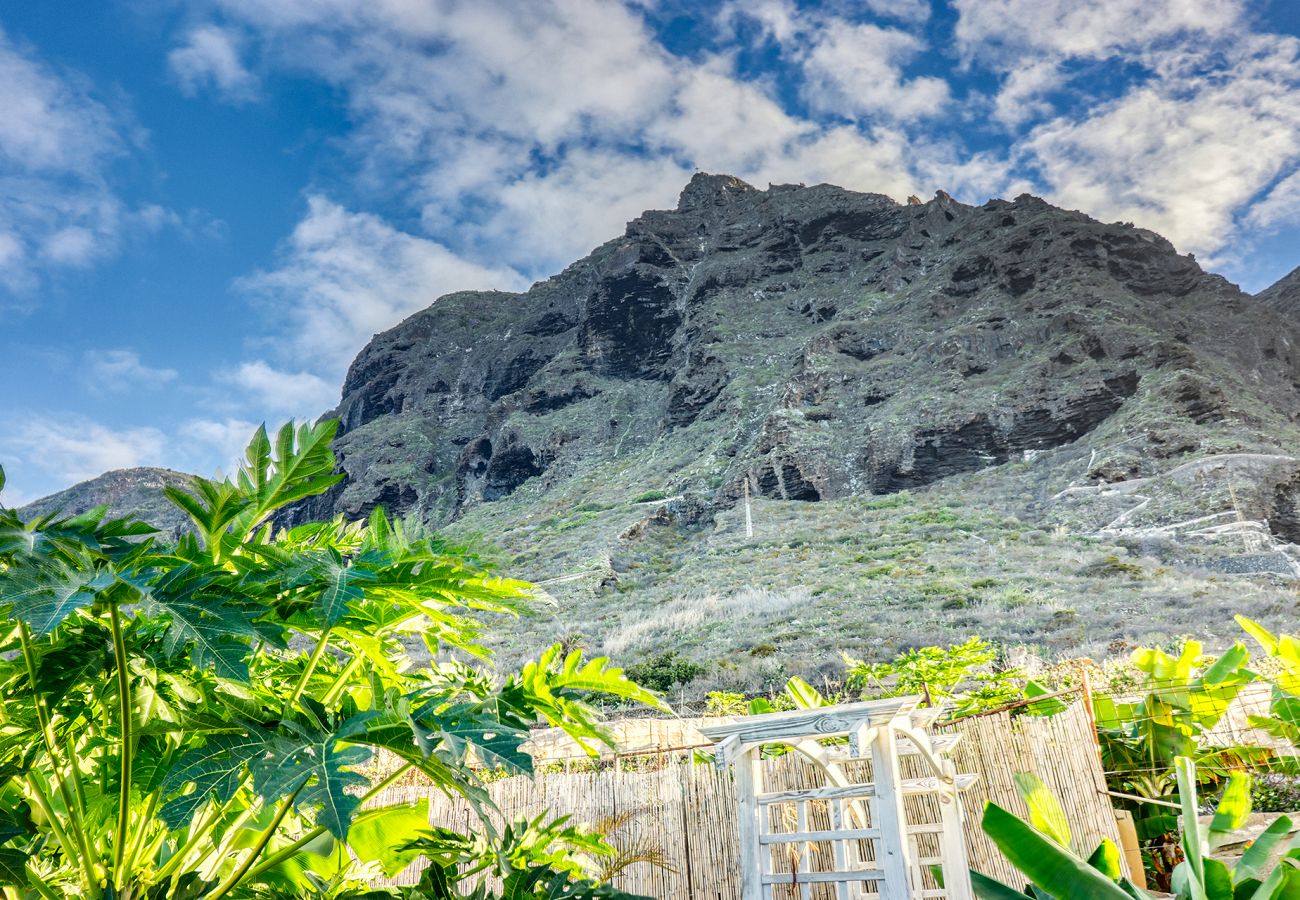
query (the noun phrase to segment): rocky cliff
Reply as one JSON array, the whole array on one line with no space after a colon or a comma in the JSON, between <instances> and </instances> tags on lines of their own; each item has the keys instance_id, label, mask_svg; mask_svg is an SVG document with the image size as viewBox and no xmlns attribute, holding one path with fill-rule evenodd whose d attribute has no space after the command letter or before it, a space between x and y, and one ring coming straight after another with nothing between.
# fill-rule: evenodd
<instances>
[{"instance_id":1,"label":"rocky cliff","mask_svg":"<svg viewBox=\"0 0 1300 900\"><path fill-rule=\"evenodd\" d=\"M1277 311L1288 316L1293 317L1300 312L1300 268L1296 268L1273 285L1256 295L1256 299Z\"/></svg>"},{"instance_id":2,"label":"rocky cliff","mask_svg":"<svg viewBox=\"0 0 1300 900\"><path fill-rule=\"evenodd\" d=\"M831 186L773 186L764 192L728 176L696 175L673 210L647 212L591 255L522 294L464 293L448 296L373 340L352 365L343 389L338 447L347 482L306 512L362 515L378 503L441 525L523 488L541 494L602 462L659 451L653 485L672 493L702 493L716 506L734 503L746 479L765 498L810 502L911 489L1079 441L1106 424L1132 430L1122 453L1098 452L1091 476L1111 480L1141 475L1214 439L1251 448L1276 445L1299 409L1300 352L1289 323L1147 230L1100 223L1028 196L967 207L941 192L929 202L908 205Z\"/></svg>"}]
</instances>

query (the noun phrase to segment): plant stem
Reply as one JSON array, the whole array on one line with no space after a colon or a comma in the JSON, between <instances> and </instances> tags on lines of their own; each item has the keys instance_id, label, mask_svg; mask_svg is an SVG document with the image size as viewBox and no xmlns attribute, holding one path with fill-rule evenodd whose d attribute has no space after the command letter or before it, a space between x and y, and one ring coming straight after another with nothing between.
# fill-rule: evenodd
<instances>
[{"instance_id":1,"label":"plant stem","mask_svg":"<svg viewBox=\"0 0 1300 900\"><path fill-rule=\"evenodd\" d=\"M209 894L205 896L205 900L219 900L242 881L271 840L291 808L296 797L302 789L302 785L283 800L272 821L263 831L242 864Z\"/></svg>"},{"instance_id":2,"label":"plant stem","mask_svg":"<svg viewBox=\"0 0 1300 900\"><path fill-rule=\"evenodd\" d=\"M121 739L119 809L114 854L114 883L120 892L125 882L124 863L128 846L133 758L132 711L126 649L122 631L118 604L112 603L109 608L117 674Z\"/></svg>"},{"instance_id":3,"label":"plant stem","mask_svg":"<svg viewBox=\"0 0 1300 900\"><path fill-rule=\"evenodd\" d=\"M247 821L254 814L254 805L249 805L224 829L224 837L219 841L214 841L211 847L197 856L188 864L187 868L194 869L201 869L205 860L210 857L222 855L239 836L239 831Z\"/></svg>"},{"instance_id":4,"label":"plant stem","mask_svg":"<svg viewBox=\"0 0 1300 900\"><path fill-rule=\"evenodd\" d=\"M51 761L53 773L58 780L57 788L65 804L68 818L79 852L82 871L86 881L85 888L94 895L98 895L98 884L82 819L63 773L75 780L80 779L76 766L64 762L58 751L50 715L40 691L30 631L26 623L19 620L20 641L32 691L33 699L44 744ZM52 807L50 813L53 831L54 824Z\"/></svg>"},{"instance_id":5,"label":"plant stem","mask_svg":"<svg viewBox=\"0 0 1300 900\"><path fill-rule=\"evenodd\" d=\"M127 855L124 862L124 870L129 871L134 869L139 857L140 850L144 845L147 834L159 801L159 792L155 791L149 795L139 826L130 841Z\"/></svg>"},{"instance_id":6,"label":"plant stem","mask_svg":"<svg viewBox=\"0 0 1300 900\"><path fill-rule=\"evenodd\" d=\"M357 652L337 677L321 702L327 706L333 702L343 690L364 660L363 654Z\"/></svg>"},{"instance_id":7,"label":"plant stem","mask_svg":"<svg viewBox=\"0 0 1300 900\"><path fill-rule=\"evenodd\" d=\"M160 881L165 878L185 860L193 851L196 844L207 836L216 825L227 808L229 804L213 804L200 819L196 827L192 829L189 837L157 872L155 877Z\"/></svg>"},{"instance_id":8,"label":"plant stem","mask_svg":"<svg viewBox=\"0 0 1300 900\"><path fill-rule=\"evenodd\" d=\"M55 894L51 888L36 877L36 873L30 864L25 868L28 873L29 881L34 887L37 892L46 900L62 900L59 896Z\"/></svg>"},{"instance_id":9,"label":"plant stem","mask_svg":"<svg viewBox=\"0 0 1300 900\"><path fill-rule=\"evenodd\" d=\"M277 851L251 871L251 876L257 877L279 864L296 853L309 843L324 834L326 830L324 826L318 826L293 843ZM370 789L362 798L362 803L371 799L414 767L412 763L405 763Z\"/></svg>"},{"instance_id":10,"label":"plant stem","mask_svg":"<svg viewBox=\"0 0 1300 900\"><path fill-rule=\"evenodd\" d=\"M47 793L33 775L29 775L26 780L28 786L37 805L47 820L51 830L67 857L74 858L79 855L78 847L73 844L60 823L50 803Z\"/></svg>"},{"instance_id":11,"label":"plant stem","mask_svg":"<svg viewBox=\"0 0 1300 900\"><path fill-rule=\"evenodd\" d=\"M296 704L304 692L310 678L323 655L328 648L328 638L331 632L331 628L325 628L322 633L292 694L286 701L282 716L286 717Z\"/></svg>"}]
</instances>

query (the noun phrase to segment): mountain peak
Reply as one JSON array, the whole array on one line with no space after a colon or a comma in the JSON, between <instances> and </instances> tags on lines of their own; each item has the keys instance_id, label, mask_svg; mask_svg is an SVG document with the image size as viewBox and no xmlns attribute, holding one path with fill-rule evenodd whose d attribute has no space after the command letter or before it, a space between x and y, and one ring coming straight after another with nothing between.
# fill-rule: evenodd
<instances>
[{"instance_id":1,"label":"mountain peak","mask_svg":"<svg viewBox=\"0 0 1300 900\"><path fill-rule=\"evenodd\" d=\"M1298 267L1272 285L1255 295L1256 299L1275 310L1285 313L1293 313L1300 309L1300 267Z\"/></svg>"},{"instance_id":2,"label":"mountain peak","mask_svg":"<svg viewBox=\"0 0 1300 900\"><path fill-rule=\"evenodd\" d=\"M711 174L697 171L681 192L677 207L678 212L722 205L734 201L738 196L758 191L755 187L734 176L722 174Z\"/></svg>"},{"instance_id":3,"label":"mountain peak","mask_svg":"<svg viewBox=\"0 0 1300 900\"><path fill-rule=\"evenodd\" d=\"M18 511L25 520L53 513L76 516L100 505L107 505L109 518L130 515L139 516L172 537L191 527L187 516L164 497L163 490L168 487L188 487L194 476L165 468L139 467L113 470L22 506Z\"/></svg>"}]
</instances>

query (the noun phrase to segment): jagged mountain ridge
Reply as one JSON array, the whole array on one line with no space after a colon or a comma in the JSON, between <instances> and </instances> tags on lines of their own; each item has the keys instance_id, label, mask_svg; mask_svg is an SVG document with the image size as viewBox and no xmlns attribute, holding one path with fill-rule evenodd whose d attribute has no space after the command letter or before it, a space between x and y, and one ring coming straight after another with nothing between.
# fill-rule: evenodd
<instances>
[{"instance_id":1,"label":"jagged mountain ridge","mask_svg":"<svg viewBox=\"0 0 1300 900\"><path fill-rule=\"evenodd\" d=\"M730 176L700 175L687 186L675 211L650 211L629 224L624 235L523 294L464 293L447 296L372 341L352 365L343 389L339 450L347 482L305 512L362 515L377 503L441 524L530 484L543 491L602 459L638 452L670 432L699 454L695 463L662 475L665 488L706 494L712 503L731 503L748 475L758 493L777 499L819 500L913 488L1075 441L1112 417L1139 395L1195 430L1231 415L1262 446L1294 418L1300 369L1291 326L1151 232L1125 225L1106 225L1027 196L971 208L941 193L928 203L909 205L829 186L776 186L762 192ZM1096 475L1127 478L1190 449L1175 420L1171 432L1149 431L1121 460L1099 459Z\"/></svg>"}]
</instances>

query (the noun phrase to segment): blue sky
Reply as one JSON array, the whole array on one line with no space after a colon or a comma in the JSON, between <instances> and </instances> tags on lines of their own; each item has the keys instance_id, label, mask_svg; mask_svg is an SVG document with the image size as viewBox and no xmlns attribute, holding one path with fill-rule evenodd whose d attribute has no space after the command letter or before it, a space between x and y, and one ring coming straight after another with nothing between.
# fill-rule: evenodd
<instances>
[{"instance_id":1,"label":"blue sky","mask_svg":"<svg viewBox=\"0 0 1300 900\"><path fill-rule=\"evenodd\" d=\"M229 464L257 422L316 415L334 405L347 364L368 338L453 289L523 287L586 253L646 207L669 207L694 169L732 173L758 184L826 181L903 198L944 189L968 203L1029 191L1107 221L1132 221L1160 231L1211 269L1257 291L1300 263L1300 5L1293 0L726 0L67 0L0 5L0 379L0 459L10 478L3 501L13 506L113 467L157 464L206 473Z\"/></svg>"}]
</instances>

